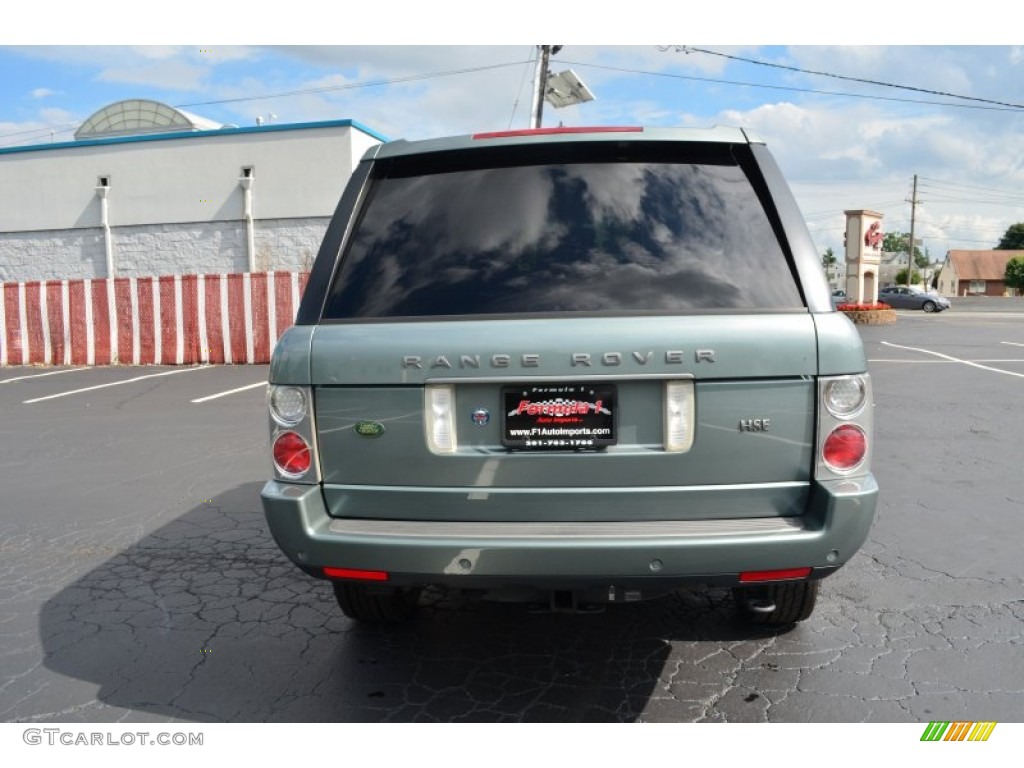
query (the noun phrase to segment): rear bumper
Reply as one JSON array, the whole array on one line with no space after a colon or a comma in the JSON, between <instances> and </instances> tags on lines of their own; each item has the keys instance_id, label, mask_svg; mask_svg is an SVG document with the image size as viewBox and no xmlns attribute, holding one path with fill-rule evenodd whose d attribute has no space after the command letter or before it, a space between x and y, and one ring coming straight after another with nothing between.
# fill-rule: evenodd
<instances>
[{"instance_id":1,"label":"rear bumper","mask_svg":"<svg viewBox=\"0 0 1024 768\"><path fill-rule=\"evenodd\" d=\"M567 588L611 584L669 587L703 584L736 584L739 572L813 567L812 578L826 575L848 561L865 541L874 518L878 487L872 475L863 478L812 483L807 513L799 517L758 517L718 520L549 523L523 522L443 522L333 518L328 515L320 487L269 481L261 494L269 527L278 545L295 564L316 576L324 566L387 572L395 585L433 584L476 589L515 584L534 587Z\"/></svg>"},{"instance_id":2,"label":"rear bumper","mask_svg":"<svg viewBox=\"0 0 1024 768\"><path fill-rule=\"evenodd\" d=\"M675 586L706 584L736 584L740 571L812 566L812 578L819 578L847 562L866 540L873 517L879 488L872 475L856 479L812 483L808 512L804 516L667 521L601 522L448 522L335 518L328 515L320 486L292 484L271 480L262 489L263 508L274 539L293 562L313 575L325 566L387 571L392 585L434 584L478 590L510 584L561 589L605 584Z\"/></svg>"}]
</instances>

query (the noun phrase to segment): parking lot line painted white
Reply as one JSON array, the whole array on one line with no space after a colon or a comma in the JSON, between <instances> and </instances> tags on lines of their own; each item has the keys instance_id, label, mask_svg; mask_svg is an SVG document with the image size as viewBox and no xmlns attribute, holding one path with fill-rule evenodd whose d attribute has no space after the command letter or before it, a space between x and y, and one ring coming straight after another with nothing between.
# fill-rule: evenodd
<instances>
[{"instance_id":1,"label":"parking lot line painted white","mask_svg":"<svg viewBox=\"0 0 1024 768\"><path fill-rule=\"evenodd\" d=\"M975 362L958 358L941 353L921 348L906 346L883 341L880 343L888 347L914 351L935 356L949 361L961 363L968 366L989 371L1020 378L1024 378L1024 373L1014 372L988 366Z\"/></svg>"},{"instance_id":2,"label":"parking lot line painted white","mask_svg":"<svg viewBox=\"0 0 1024 768\"><path fill-rule=\"evenodd\" d=\"M135 377L130 379L107 383L78 389L23 401L23 404L30 404L81 393L135 382L147 379L187 372L192 372L207 369L213 366L203 366L183 368Z\"/></svg>"},{"instance_id":3,"label":"parking lot line painted white","mask_svg":"<svg viewBox=\"0 0 1024 768\"><path fill-rule=\"evenodd\" d=\"M1014 342L1002 341L1001 344L1014 346L1023 347L1024 347L1024 343L1018 343Z\"/></svg>"},{"instance_id":4,"label":"parking lot line painted white","mask_svg":"<svg viewBox=\"0 0 1024 768\"><path fill-rule=\"evenodd\" d=\"M8 383L45 376L50 376L79 371L90 370L90 367L78 367L80 368L64 369L44 372L42 373L31 374L0 380L0 384Z\"/></svg>"},{"instance_id":5,"label":"parking lot line painted white","mask_svg":"<svg viewBox=\"0 0 1024 768\"><path fill-rule=\"evenodd\" d=\"M196 404L202 403L222 397L244 391L250 390L258 387L267 385L267 381L261 381L254 384L248 385L223 392L191 400L190 402Z\"/></svg>"}]
</instances>

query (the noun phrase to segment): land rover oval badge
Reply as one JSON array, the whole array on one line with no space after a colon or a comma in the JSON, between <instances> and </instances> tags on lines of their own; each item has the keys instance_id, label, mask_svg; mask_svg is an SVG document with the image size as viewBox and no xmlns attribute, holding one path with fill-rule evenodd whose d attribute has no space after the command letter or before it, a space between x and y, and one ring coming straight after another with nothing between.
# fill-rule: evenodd
<instances>
[{"instance_id":1,"label":"land rover oval badge","mask_svg":"<svg viewBox=\"0 0 1024 768\"><path fill-rule=\"evenodd\" d=\"M372 421L359 421L354 425L354 429L357 434L363 437L372 438L380 437L385 431L384 425L378 422Z\"/></svg>"}]
</instances>

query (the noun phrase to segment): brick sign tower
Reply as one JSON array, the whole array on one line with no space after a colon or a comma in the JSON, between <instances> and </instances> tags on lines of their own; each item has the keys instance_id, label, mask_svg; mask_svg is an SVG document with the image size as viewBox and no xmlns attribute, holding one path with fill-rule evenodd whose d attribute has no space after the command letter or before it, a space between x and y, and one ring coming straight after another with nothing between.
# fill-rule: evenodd
<instances>
[{"instance_id":1,"label":"brick sign tower","mask_svg":"<svg viewBox=\"0 0 1024 768\"><path fill-rule=\"evenodd\" d=\"M883 214L868 210L849 210L844 212L846 217L845 245L847 269L847 279L846 292L852 302L871 304L878 302L878 279L883 237L882 222Z\"/></svg>"}]
</instances>

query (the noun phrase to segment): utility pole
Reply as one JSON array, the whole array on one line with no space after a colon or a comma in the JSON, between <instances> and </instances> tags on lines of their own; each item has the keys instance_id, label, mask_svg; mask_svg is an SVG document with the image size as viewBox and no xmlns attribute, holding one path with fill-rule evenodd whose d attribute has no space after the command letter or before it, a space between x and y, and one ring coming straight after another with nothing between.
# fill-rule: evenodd
<instances>
[{"instance_id":1,"label":"utility pole","mask_svg":"<svg viewBox=\"0 0 1024 768\"><path fill-rule=\"evenodd\" d=\"M533 99L532 104L530 128L536 129L541 127L545 89L547 82L550 56L556 54L563 46L542 45L537 47L539 51L537 66L535 70Z\"/></svg>"},{"instance_id":2,"label":"utility pole","mask_svg":"<svg viewBox=\"0 0 1024 768\"><path fill-rule=\"evenodd\" d=\"M908 266L906 283L909 288L912 283L912 275L915 259L915 229L916 207L918 203L917 196L917 187L918 177L916 173L913 177L913 188L911 200L911 219L908 250Z\"/></svg>"}]
</instances>

